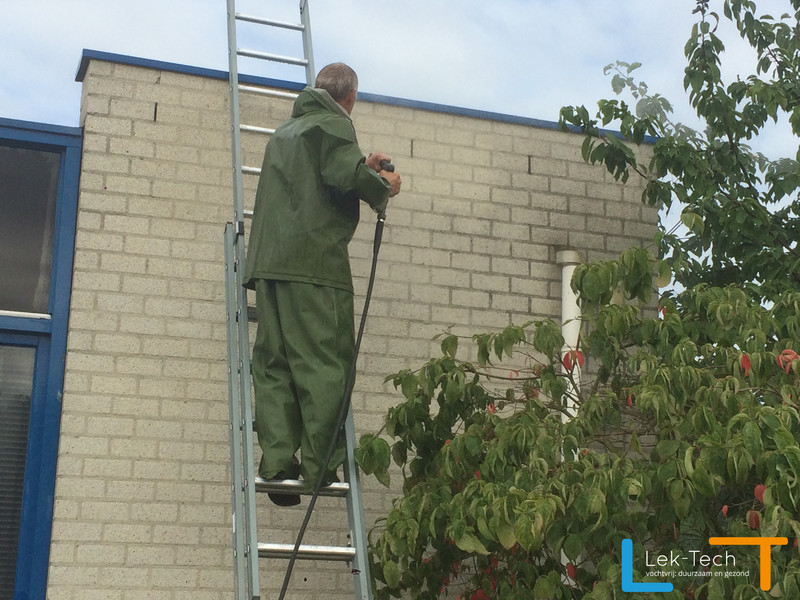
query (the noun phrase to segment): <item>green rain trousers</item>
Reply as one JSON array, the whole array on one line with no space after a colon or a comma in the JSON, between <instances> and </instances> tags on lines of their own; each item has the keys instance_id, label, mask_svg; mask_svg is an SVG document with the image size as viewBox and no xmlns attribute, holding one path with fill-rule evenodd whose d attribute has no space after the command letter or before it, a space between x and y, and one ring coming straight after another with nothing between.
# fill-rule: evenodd
<instances>
[{"instance_id":1,"label":"green rain trousers","mask_svg":"<svg viewBox=\"0 0 800 600\"><path fill-rule=\"evenodd\" d=\"M353 294L341 289L301 282L255 279L258 326L252 361L256 409L255 416L258 438L263 454L259 470L261 476L268 479L282 471L289 478L296 478L298 471L294 455L297 450L301 451L300 475L311 486L317 481L330 446L332 426L336 422L354 351ZM336 468L345 461L344 436L340 434L338 444L326 474L326 482L334 481Z\"/></svg>"}]
</instances>

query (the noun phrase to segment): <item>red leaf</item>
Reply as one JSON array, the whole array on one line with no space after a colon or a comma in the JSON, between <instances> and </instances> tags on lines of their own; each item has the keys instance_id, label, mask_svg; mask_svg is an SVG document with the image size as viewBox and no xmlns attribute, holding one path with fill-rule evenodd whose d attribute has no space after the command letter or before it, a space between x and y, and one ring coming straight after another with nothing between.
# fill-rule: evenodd
<instances>
[{"instance_id":1,"label":"red leaf","mask_svg":"<svg viewBox=\"0 0 800 600\"><path fill-rule=\"evenodd\" d=\"M749 376L751 368L751 362L749 357L747 354L743 354L740 359L740 365L744 372L745 377Z\"/></svg>"},{"instance_id":2,"label":"red leaf","mask_svg":"<svg viewBox=\"0 0 800 600\"><path fill-rule=\"evenodd\" d=\"M580 351L576 350L571 350L564 354L562 359L562 363L567 371L572 371L576 364L581 368L585 363L585 358L584 354Z\"/></svg>"},{"instance_id":3,"label":"red leaf","mask_svg":"<svg viewBox=\"0 0 800 600\"><path fill-rule=\"evenodd\" d=\"M575 580L577 575L577 571L575 566L571 563L567 563L566 568L567 574L569 578Z\"/></svg>"},{"instance_id":4,"label":"red leaf","mask_svg":"<svg viewBox=\"0 0 800 600\"><path fill-rule=\"evenodd\" d=\"M778 364L780 368L784 369L787 374L788 374L792 363L800 357L794 350L789 349L785 349L780 353L776 359Z\"/></svg>"},{"instance_id":5,"label":"red leaf","mask_svg":"<svg viewBox=\"0 0 800 600\"><path fill-rule=\"evenodd\" d=\"M766 488L764 484L757 484L754 489L754 495L757 500L763 504L764 499L764 495Z\"/></svg>"},{"instance_id":6,"label":"red leaf","mask_svg":"<svg viewBox=\"0 0 800 600\"><path fill-rule=\"evenodd\" d=\"M723 516L727 517L728 511L728 505L723 505L721 511L723 515Z\"/></svg>"},{"instance_id":7,"label":"red leaf","mask_svg":"<svg viewBox=\"0 0 800 600\"><path fill-rule=\"evenodd\" d=\"M756 511L750 510L747 514L748 525L750 529L755 530L759 528L760 522L760 514Z\"/></svg>"}]
</instances>

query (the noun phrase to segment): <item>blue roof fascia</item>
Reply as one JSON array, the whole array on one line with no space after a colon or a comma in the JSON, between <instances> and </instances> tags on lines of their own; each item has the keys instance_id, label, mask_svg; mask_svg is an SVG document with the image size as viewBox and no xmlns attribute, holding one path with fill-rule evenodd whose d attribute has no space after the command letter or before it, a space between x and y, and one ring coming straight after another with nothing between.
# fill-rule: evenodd
<instances>
[{"instance_id":1,"label":"blue roof fascia","mask_svg":"<svg viewBox=\"0 0 800 600\"><path fill-rule=\"evenodd\" d=\"M441 104L407 99L363 92L359 91L359 100L455 115L549 129L559 129L556 122ZM228 71L190 66L181 64L134 57L92 50L84 49L76 77L76 81L83 82L90 59L168 71L224 80L228 80ZM240 74L240 82L292 90L302 90L306 84L275 79Z\"/></svg>"},{"instance_id":2,"label":"blue roof fascia","mask_svg":"<svg viewBox=\"0 0 800 600\"><path fill-rule=\"evenodd\" d=\"M407 99L358 91L358 98L364 101L459 116L545 129L560 130L557 122L488 111ZM149 68L223 80L228 81L228 71L190 66L181 64L141 58L93 50L84 49L75 81L83 81L90 59ZM277 79L240 74L239 78L242 83L280 88L295 91L302 90L306 84ZM621 137L620 132L602 129L603 134ZM644 143L653 144L657 139L646 135ZM577 128L570 126L569 131L580 134Z\"/></svg>"},{"instance_id":3,"label":"blue roof fascia","mask_svg":"<svg viewBox=\"0 0 800 600\"><path fill-rule=\"evenodd\" d=\"M163 61L136 57L87 49L84 48L75 80L79 82L83 81L90 61L95 60L167 71L228 81L228 72L222 70L198 67ZM304 84L275 79L240 74L239 78L241 82L295 90L300 90L304 88Z\"/></svg>"},{"instance_id":4,"label":"blue roof fascia","mask_svg":"<svg viewBox=\"0 0 800 600\"><path fill-rule=\"evenodd\" d=\"M80 147L82 143L82 128L11 119L0 117L0 138L9 139L19 139L28 142L36 142L67 146L68 147Z\"/></svg>"}]
</instances>

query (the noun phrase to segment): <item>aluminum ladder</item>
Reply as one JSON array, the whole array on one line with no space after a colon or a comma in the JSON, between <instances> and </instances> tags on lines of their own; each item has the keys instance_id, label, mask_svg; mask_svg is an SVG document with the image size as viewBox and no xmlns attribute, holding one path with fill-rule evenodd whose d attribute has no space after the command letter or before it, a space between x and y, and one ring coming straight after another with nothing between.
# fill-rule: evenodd
<instances>
[{"instance_id":1,"label":"aluminum ladder","mask_svg":"<svg viewBox=\"0 0 800 600\"><path fill-rule=\"evenodd\" d=\"M239 56L304 67L306 84L313 85L315 75L310 27L308 0L300 0L300 24L294 24L238 13L233 0L227 0L227 14L233 193L233 221L226 224L224 234L225 262L225 280L231 455L233 555L236 600L257 600L261 597L258 558L290 558L294 551L294 544L258 542L256 515L256 493L261 492L303 493L304 484L296 480L277 482L264 480L255 475L253 420L251 397L250 353L247 296L242 284L245 261L245 220L253 215L243 208L243 177L259 176L260 168L243 165L242 135L270 136L274 129L240 123L240 94L254 94L283 98L295 98L297 94L240 83ZM296 559L343 561L351 564L356 600L372 600L366 537L358 470L354 457L355 433L351 408L345 421L346 457L344 465L344 481L321 488L320 495L345 498L348 516L350 542L348 546L300 545ZM301 31L304 58L295 58L237 47L237 25L242 22L273 28Z\"/></svg>"}]
</instances>

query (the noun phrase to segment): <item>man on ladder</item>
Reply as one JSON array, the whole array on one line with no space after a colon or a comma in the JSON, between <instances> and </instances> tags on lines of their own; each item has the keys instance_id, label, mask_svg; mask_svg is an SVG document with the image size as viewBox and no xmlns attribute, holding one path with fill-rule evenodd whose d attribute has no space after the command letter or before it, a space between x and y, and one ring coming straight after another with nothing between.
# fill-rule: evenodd
<instances>
[{"instance_id":1,"label":"man on ladder","mask_svg":"<svg viewBox=\"0 0 800 600\"><path fill-rule=\"evenodd\" d=\"M322 476L325 482L337 481L336 468L344 462L344 444L340 444L325 471L325 459L334 431L354 352L353 288L347 248L359 221L359 198L381 213L401 188L400 176L380 166L390 158L378 152L365 158L359 149L350 115L355 104L358 84L355 72L344 63L335 63L320 70L314 86L305 88L295 100L292 117L277 129L267 144L256 196L243 285L256 291L258 326L252 357L256 431L263 454L258 472L265 479L295 479L300 475L310 487ZM300 503L298 495L270 493L271 500L282 507ZM299 465L294 453L302 451Z\"/></svg>"}]
</instances>

